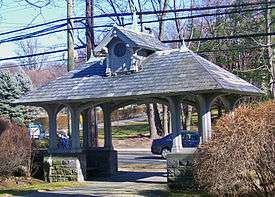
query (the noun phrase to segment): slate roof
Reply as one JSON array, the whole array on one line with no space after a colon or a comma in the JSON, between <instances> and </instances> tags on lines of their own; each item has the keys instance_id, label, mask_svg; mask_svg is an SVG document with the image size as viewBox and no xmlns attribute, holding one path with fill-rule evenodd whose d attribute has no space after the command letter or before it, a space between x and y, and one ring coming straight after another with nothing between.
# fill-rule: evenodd
<instances>
[{"instance_id":1,"label":"slate roof","mask_svg":"<svg viewBox=\"0 0 275 197\"><path fill-rule=\"evenodd\" d=\"M105 59L99 60L85 64L61 77L40 88L29 93L16 101L18 103L23 103L27 104L45 102L83 100L87 99L91 100L96 99L117 98L133 96L140 96L156 94L176 93L193 92L197 93L202 92L223 92L245 94L260 94L261 90L231 73L208 61L196 54L188 50L183 51L182 50L171 50L157 51L145 59L142 63L142 70L138 72L131 74L106 77L105 72L106 67L104 63Z\"/></svg>"},{"instance_id":2,"label":"slate roof","mask_svg":"<svg viewBox=\"0 0 275 197\"><path fill-rule=\"evenodd\" d=\"M139 46L143 48L150 49L156 51L163 50L167 49L166 45L164 44L158 39L153 35L146 33L140 32L136 32L130 29L128 29L121 27L117 27L115 26L103 39L103 40L95 49L96 52L100 51L103 48L101 47L105 47L113 37L112 38L113 31L116 31L118 35L118 37L122 36L124 37L138 46Z\"/></svg>"}]
</instances>

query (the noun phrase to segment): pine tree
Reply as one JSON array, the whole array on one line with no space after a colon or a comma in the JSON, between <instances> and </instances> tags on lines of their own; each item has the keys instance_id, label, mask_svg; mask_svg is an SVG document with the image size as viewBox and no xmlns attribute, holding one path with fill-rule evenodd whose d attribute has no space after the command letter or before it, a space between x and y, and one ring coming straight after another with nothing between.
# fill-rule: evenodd
<instances>
[{"instance_id":1,"label":"pine tree","mask_svg":"<svg viewBox=\"0 0 275 197\"><path fill-rule=\"evenodd\" d=\"M20 123L24 123L24 122L28 116L28 112L27 114L28 109L26 107L18 105L14 105L13 102L16 98L17 99L31 89L31 84L30 80L23 75L21 74L16 74L14 77L10 72L6 71L1 71L0 74L0 116L2 116L15 120Z\"/></svg>"},{"instance_id":2,"label":"pine tree","mask_svg":"<svg viewBox=\"0 0 275 197\"><path fill-rule=\"evenodd\" d=\"M29 77L24 73L17 73L15 76L15 78L21 92L21 94L24 94L31 90L33 86L31 81Z\"/></svg>"}]
</instances>

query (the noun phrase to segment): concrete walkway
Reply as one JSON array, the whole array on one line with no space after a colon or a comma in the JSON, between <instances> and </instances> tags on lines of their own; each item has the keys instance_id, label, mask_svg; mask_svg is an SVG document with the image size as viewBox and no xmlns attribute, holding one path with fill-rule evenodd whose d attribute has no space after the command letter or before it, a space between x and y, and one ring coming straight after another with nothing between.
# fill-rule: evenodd
<instances>
[{"instance_id":1,"label":"concrete walkway","mask_svg":"<svg viewBox=\"0 0 275 197\"><path fill-rule=\"evenodd\" d=\"M26 196L35 197L62 196L98 196L107 197L112 196L116 197L141 196L169 196L167 189L166 182L166 172L162 169L163 170L158 170L151 170L140 172L120 172L116 175L108 178L103 178L88 182L89 184L88 186L57 191L49 192L38 192L32 193Z\"/></svg>"}]
</instances>

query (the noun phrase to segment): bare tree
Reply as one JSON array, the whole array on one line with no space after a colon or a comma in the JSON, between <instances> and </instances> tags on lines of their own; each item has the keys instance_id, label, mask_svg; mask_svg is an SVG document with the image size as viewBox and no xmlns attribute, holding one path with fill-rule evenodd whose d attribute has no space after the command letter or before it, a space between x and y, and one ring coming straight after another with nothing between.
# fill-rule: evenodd
<instances>
[{"instance_id":1,"label":"bare tree","mask_svg":"<svg viewBox=\"0 0 275 197\"><path fill-rule=\"evenodd\" d=\"M275 52L274 45L272 49L272 42L274 42L275 40L274 35L272 36L267 36L268 53L269 63L270 72L271 76L270 83L270 90L272 98L275 99L275 56ZM270 33L275 31L275 22L271 19L275 16L272 16L272 9L267 9L266 17L267 33ZM265 1L271 5L271 0L267 0ZM269 8L268 4L267 3L267 8Z\"/></svg>"},{"instance_id":2,"label":"bare tree","mask_svg":"<svg viewBox=\"0 0 275 197\"><path fill-rule=\"evenodd\" d=\"M45 21L45 17L43 12L45 8L54 7L58 5L56 3L59 1L55 0L17 0L17 2L24 6L28 7L30 6L36 9L37 11L36 15L33 18L29 24L29 25L33 23L34 21L40 17Z\"/></svg>"},{"instance_id":3,"label":"bare tree","mask_svg":"<svg viewBox=\"0 0 275 197\"><path fill-rule=\"evenodd\" d=\"M17 42L17 47L16 51L15 51L18 56L32 55L37 53L40 51L39 48L40 45L37 39L27 39L29 40L21 41ZM32 56L24 58L19 59L20 64L24 65L25 67L25 68L33 70L38 70L42 68L46 63L45 63L47 60L48 59L46 55L43 55L39 56Z\"/></svg>"}]
</instances>

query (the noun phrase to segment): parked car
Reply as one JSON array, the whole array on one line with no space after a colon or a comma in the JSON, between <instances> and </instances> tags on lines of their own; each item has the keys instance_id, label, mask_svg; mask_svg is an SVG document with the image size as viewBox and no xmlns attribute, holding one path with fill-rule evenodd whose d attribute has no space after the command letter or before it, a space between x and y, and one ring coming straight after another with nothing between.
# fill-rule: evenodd
<instances>
[{"instance_id":1,"label":"parked car","mask_svg":"<svg viewBox=\"0 0 275 197\"><path fill-rule=\"evenodd\" d=\"M169 134L162 138L153 140L151 147L151 151L153 154L162 155L163 158L166 158L167 154L170 153L173 145L173 142L172 133ZM200 141L200 136L199 132L195 131L189 131L183 130L185 131L181 131L180 134L182 138L182 146L185 147L196 147L199 145Z\"/></svg>"}]
</instances>

